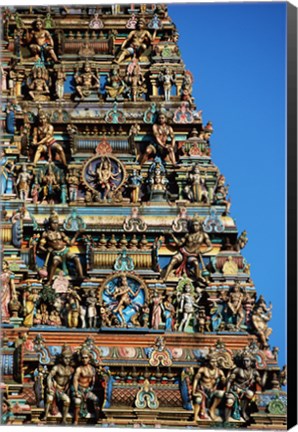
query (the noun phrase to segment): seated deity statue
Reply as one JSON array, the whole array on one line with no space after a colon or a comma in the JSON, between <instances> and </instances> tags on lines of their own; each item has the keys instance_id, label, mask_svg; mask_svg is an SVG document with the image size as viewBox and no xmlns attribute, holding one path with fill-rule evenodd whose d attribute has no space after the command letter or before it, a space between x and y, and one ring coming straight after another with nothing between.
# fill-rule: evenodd
<instances>
[{"instance_id":1,"label":"seated deity statue","mask_svg":"<svg viewBox=\"0 0 298 432\"><path fill-rule=\"evenodd\" d=\"M49 122L45 113L40 110L38 117L38 123L33 132L33 136L32 145L36 150L34 157L34 163L36 164L40 159L42 154L46 154L48 157L48 161L51 162L53 157L53 151L56 152L60 159L62 164L65 166L67 165L66 158L63 148L61 145L57 143L54 137L54 128Z\"/></svg>"},{"instance_id":2,"label":"seated deity statue","mask_svg":"<svg viewBox=\"0 0 298 432\"><path fill-rule=\"evenodd\" d=\"M131 31L128 36L122 44L118 58L115 59L114 62L120 64L126 59L130 57L135 57L140 58L146 49L152 44L152 40L154 39L154 35L152 36L149 31L145 29L146 24L144 19L140 18L137 23L137 27L136 30Z\"/></svg>"},{"instance_id":3,"label":"seated deity statue","mask_svg":"<svg viewBox=\"0 0 298 432\"><path fill-rule=\"evenodd\" d=\"M100 85L98 77L92 71L90 64L86 61L84 64L81 72L77 71L75 74L74 78L76 87L76 91L79 97L82 99L89 96L90 95L92 90L96 91L97 92L99 88Z\"/></svg>"},{"instance_id":4,"label":"seated deity statue","mask_svg":"<svg viewBox=\"0 0 298 432\"><path fill-rule=\"evenodd\" d=\"M52 38L50 34L44 27L43 21L38 17L33 23L31 32L27 31L26 40L29 45L31 51L37 60L39 59L44 62L47 57L50 57L54 63L60 63L55 53L54 48L54 43Z\"/></svg>"}]
</instances>

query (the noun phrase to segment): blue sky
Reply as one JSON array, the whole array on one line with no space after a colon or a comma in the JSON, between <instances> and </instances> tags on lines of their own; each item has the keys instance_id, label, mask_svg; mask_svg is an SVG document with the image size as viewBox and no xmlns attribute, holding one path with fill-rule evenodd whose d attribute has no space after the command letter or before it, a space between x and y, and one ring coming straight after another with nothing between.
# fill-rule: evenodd
<instances>
[{"instance_id":1,"label":"blue sky","mask_svg":"<svg viewBox=\"0 0 298 432\"><path fill-rule=\"evenodd\" d=\"M270 345L280 347L279 362L282 366L285 362L285 220L285 199L286 111L285 107L286 65L286 3L233 3L231 4L197 4L169 5L169 14L176 25L180 34L179 45L182 57L188 69L193 73L195 81L193 94L198 109L202 109L204 124L209 120L213 121L214 133L211 139L212 157L214 162L225 176L230 188L230 194L232 202L231 214L236 221L239 232L247 229L249 241L242 253L251 265L251 276L255 284L258 294L263 294L268 302L273 301L273 317L270 322L273 332L270 338Z\"/></svg>"}]
</instances>

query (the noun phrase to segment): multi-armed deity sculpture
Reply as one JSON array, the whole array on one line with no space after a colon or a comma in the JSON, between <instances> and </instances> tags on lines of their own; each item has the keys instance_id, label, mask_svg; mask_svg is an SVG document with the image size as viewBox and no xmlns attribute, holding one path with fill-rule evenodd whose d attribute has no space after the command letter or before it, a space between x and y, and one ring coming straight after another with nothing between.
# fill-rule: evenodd
<instances>
[{"instance_id":1,"label":"multi-armed deity sculpture","mask_svg":"<svg viewBox=\"0 0 298 432\"><path fill-rule=\"evenodd\" d=\"M278 367L277 348L271 348L269 342L272 307L257 293L250 275L250 267L241 252L248 240L245 230L240 236L230 212L231 203L225 178L211 159L212 122L203 123L202 112L197 110L192 93L194 83L193 76L185 67L178 46L178 33L163 4L121 5L4 8L2 71L3 123L1 174L2 284L3 379L6 387L1 423L134 425L202 427L280 425L285 423L286 396L281 387L286 382L286 370Z\"/></svg>"}]
</instances>

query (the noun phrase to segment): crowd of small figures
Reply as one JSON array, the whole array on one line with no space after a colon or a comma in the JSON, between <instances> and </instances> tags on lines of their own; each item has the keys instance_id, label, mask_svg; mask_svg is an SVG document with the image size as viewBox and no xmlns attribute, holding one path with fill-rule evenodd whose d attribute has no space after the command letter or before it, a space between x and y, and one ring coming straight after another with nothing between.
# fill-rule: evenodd
<instances>
[{"instance_id":1,"label":"crowd of small figures","mask_svg":"<svg viewBox=\"0 0 298 432\"><path fill-rule=\"evenodd\" d=\"M269 348L272 305L256 294L249 268L241 253L248 240L245 230L240 236L230 213L229 187L224 176L211 160L210 138L213 132L212 121L203 123L202 112L197 110L192 94L193 74L185 68L178 46L179 35L164 4L116 5L11 7L2 9L3 33L0 83L2 94L2 130L0 186L3 253L1 281L1 326L7 334L3 339L8 358L4 375L8 391L2 402L2 423L11 424L24 390L24 409L33 406L32 415L17 421L77 423L100 423L105 416L104 410L128 402L117 398L117 386L126 384L135 389L130 409L158 410L162 403L172 412L176 410L170 403L180 393L178 407L195 412L188 424L201 421L248 424L251 414L257 411L257 394L265 390L268 400L286 384L286 370L277 368L277 348ZM123 345L131 333L138 338L157 336L155 345L144 349L145 363L140 366L127 367L126 357L116 368L105 359L90 338L75 350L78 338L85 332L95 336L121 333ZM253 341L237 354L220 343L192 360L193 367L185 368L177 361L175 368L171 350L165 346L162 336L196 340L206 335ZM52 352L39 332L51 336L64 331L72 342ZM11 405L15 387L11 390L12 377L19 385L18 403ZM31 381L36 401L26 402ZM267 353L273 362L267 371L265 362ZM166 386L158 393L155 383ZM30 354L24 366L24 352ZM114 352L121 349L115 341ZM21 331L15 341L16 329Z\"/></svg>"},{"instance_id":2,"label":"crowd of small figures","mask_svg":"<svg viewBox=\"0 0 298 432\"><path fill-rule=\"evenodd\" d=\"M71 240L60 227L57 213L52 212L41 235L37 234L31 243L32 268L40 277L35 281L19 281L17 289L14 282L16 275L10 270L8 261L3 261L2 282L2 323L21 321L25 327L44 326L79 328L91 328L128 327L161 330L168 332L219 332L223 331L252 333L258 336L261 347L266 348L271 330L268 326L268 322L271 318L271 305L267 305L262 295L257 301L255 291L251 289L251 283L231 282L214 290L212 275L215 271L211 264L205 265L201 253L194 253L200 246L205 247L204 253L213 248L209 235L203 229L203 220L195 216L189 223L189 230L180 240L170 233L177 250L164 269L160 268L158 251L162 242L157 238L151 246L146 239L146 235L141 235L139 241L136 234L132 234L128 243L125 233L118 242L113 234L107 242L104 233L100 236L99 241L95 243L90 235L82 234L79 230ZM105 255L112 250L114 258L112 274L101 282L85 276L85 271L79 254L71 252L70 247L75 244L80 233L88 251L86 267L94 260L92 257L96 250ZM145 281L138 273L130 253L136 251L146 251L159 278L154 283ZM223 272L236 278L237 266L229 254L223 267ZM239 251L247 241L246 234L241 234L237 243ZM38 256L43 257L43 265L38 267ZM91 268L85 270L90 274Z\"/></svg>"},{"instance_id":3,"label":"crowd of small figures","mask_svg":"<svg viewBox=\"0 0 298 432\"><path fill-rule=\"evenodd\" d=\"M153 127L153 135L143 153L137 149L138 155L132 168L126 168L116 155L102 153L103 149L112 152L112 148L106 138L99 143L97 149L98 156L93 157L85 162L83 171L77 164L69 164L63 147L55 141L53 126L48 122L46 113L38 112L36 125L33 129L33 137L31 141L30 126L26 131L29 140L20 138L21 143L32 141L29 146L28 153L21 150L21 154L30 159L32 154L32 163L16 163L2 151L1 194L10 198L14 197L27 203L40 204L97 203L131 203L136 204L154 201L170 201L175 202L178 198L184 202L211 205L219 205L224 207L224 215L230 212L230 201L228 197L228 187L225 183L225 177L217 172L214 166L210 170L195 163L186 166L178 164L177 159L182 152L182 147L178 151L172 127L167 126L165 114L160 112ZM168 170L165 165L168 158L168 163L176 167L176 173ZM178 196L178 187L174 184L180 181L182 186ZM137 136L132 134L125 139L130 142L132 136ZM150 160L149 168L142 166ZM139 130L139 125L134 125L133 130ZM61 159L53 161L55 154ZM38 163L43 156L43 163ZM157 156L157 148L161 149ZM210 143L205 138L204 143ZM181 180L176 180L183 175Z\"/></svg>"},{"instance_id":4,"label":"crowd of small figures","mask_svg":"<svg viewBox=\"0 0 298 432\"><path fill-rule=\"evenodd\" d=\"M173 168L180 168L184 174L178 197L192 203L223 204L228 213L230 205L227 188L223 176L218 174L213 165L211 174L197 164L184 165L179 159L184 155L210 156L209 138L214 130L210 121L203 127L200 112L196 114L192 96L192 75L180 65L179 78L165 66L157 73L153 70L154 80L149 73L147 56L146 73L142 72L140 64L144 50L151 52L151 62L157 49L154 43L158 31L163 32L158 10L153 21L146 24L143 18L136 19L131 29L114 58L114 66L107 72L100 73L98 67L93 68L86 60L73 74L53 65L60 62L54 48L55 43L49 31L54 27L39 17L32 24L23 22L19 13L12 15L8 9L4 15L6 26L5 36L15 50L19 47L21 55L15 53L8 68L2 70L2 90L7 99L5 110L6 118L4 128L11 137L10 145L15 146L22 162L11 156L7 149L2 152L1 194L35 204L48 204L126 202L136 203L150 201L155 194L154 201L163 199L175 201L178 195ZM73 161L74 141L100 135L103 139L96 149L99 158L86 163L82 173L81 164ZM94 107L94 101L87 98L95 92L100 98L104 111L94 110L87 107L77 110L71 103L71 94L64 95L65 87L74 89L74 99L85 100ZM121 138L127 145L125 153L133 154L132 163L126 168L107 139L111 136ZM128 119L130 112L117 106L125 97L134 102L140 101L138 112ZM168 122L178 125L194 124L184 140L176 140L174 128ZM178 35L172 24L165 36L167 44L177 46ZM156 94L163 104L158 108L154 101L146 108L146 97ZM51 96L59 101L58 108L42 108ZM165 108L173 99L177 103L176 111ZM107 99L115 102L109 111L104 105ZM84 124L84 116L96 124ZM176 96L170 96L175 83ZM180 59L178 48L175 52L175 59ZM126 70L124 78L120 76L120 70ZM34 62L31 72L26 68ZM148 170L148 162L154 163ZM69 34L64 38L73 40ZM161 34L158 43L163 43ZM167 15L162 14L163 19L167 20ZM146 26L154 31L152 35ZM167 173L166 163L171 172ZM71 84L66 86L70 78Z\"/></svg>"}]
</instances>

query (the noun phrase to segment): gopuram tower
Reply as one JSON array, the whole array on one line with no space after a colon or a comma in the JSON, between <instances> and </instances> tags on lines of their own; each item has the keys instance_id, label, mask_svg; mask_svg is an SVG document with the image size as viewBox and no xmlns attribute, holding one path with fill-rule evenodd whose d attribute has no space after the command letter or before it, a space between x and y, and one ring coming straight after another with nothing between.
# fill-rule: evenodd
<instances>
[{"instance_id":1,"label":"gopuram tower","mask_svg":"<svg viewBox=\"0 0 298 432\"><path fill-rule=\"evenodd\" d=\"M244 253L247 237L246 231L239 233L232 215L225 176L212 161L212 122L202 118L192 95L193 73L186 69L179 50L178 34L165 5L122 5L21 7L2 9L3 27L1 79L2 93L1 189L2 271L1 309L2 331L2 423L13 424L125 426L286 429L286 369L278 366L278 350L269 346L271 305L256 291Z\"/></svg>"}]
</instances>

